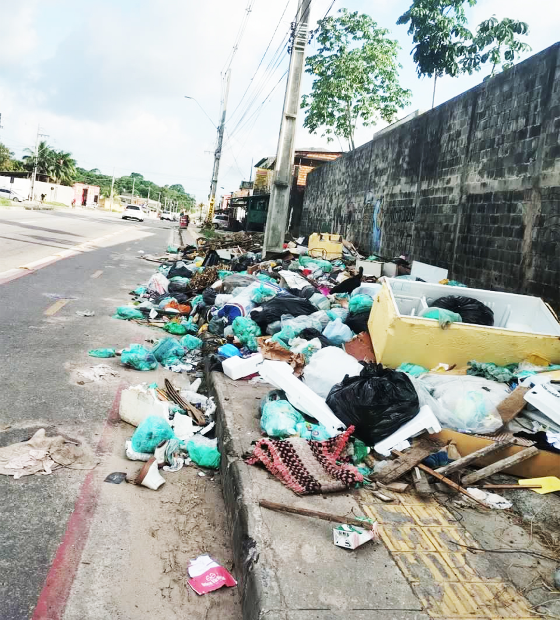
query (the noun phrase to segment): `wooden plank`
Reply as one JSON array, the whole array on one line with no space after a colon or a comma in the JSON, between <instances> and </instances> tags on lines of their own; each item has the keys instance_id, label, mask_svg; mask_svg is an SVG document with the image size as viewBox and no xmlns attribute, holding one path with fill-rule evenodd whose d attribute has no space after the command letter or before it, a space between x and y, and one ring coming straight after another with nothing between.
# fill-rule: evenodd
<instances>
[{"instance_id":1,"label":"wooden plank","mask_svg":"<svg viewBox=\"0 0 560 620\"><path fill-rule=\"evenodd\" d=\"M442 445L426 438L420 438L412 447L408 452L404 454L400 453L400 457L394 461L380 472L374 479L385 485L395 481L408 472L425 458L440 448Z\"/></svg>"},{"instance_id":2,"label":"wooden plank","mask_svg":"<svg viewBox=\"0 0 560 620\"><path fill-rule=\"evenodd\" d=\"M406 483L397 482L393 482L386 485L379 484L382 488L393 492L402 493L406 492L410 485Z\"/></svg>"},{"instance_id":3,"label":"wooden plank","mask_svg":"<svg viewBox=\"0 0 560 620\"><path fill-rule=\"evenodd\" d=\"M513 439L505 441L493 443L483 448L457 460L445 466L439 468L434 470L443 475L447 475L452 472L462 469L478 459L508 447L513 444Z\"/></svg>"},{"instance_id":4,"label":"wooden plank","mask_svg":"<svg viewBox=\"0 0 560 620\"><path fill-rule=\"evenodd\" d=\"M501 460L495 463L466 476L462 480L462 484L466 486L477 482L481 480L530 458L538 454L539 450L533 446L522 451L514 455Z\"/></svg>"},{"instance_id":5,"label":"wooden plank","mask_svg":"<svg viewBox=\"0 0 560 620\"><path fill-rule=\"evenodd\" d=\"M434 494L434 490L429 483L426 475L419 467L415 467L412 472L412 477L413 481L416 491L419 495L423 497L430 496Z\"/></svg>"},{"instance_id":6,"label":"wooden plank","mask_svg":"<svg viewBox=\"0 0 560 620\"><path fill-rule=\"evenodd\" d=\"M348 516L331 514L308 509L291 506L272 502L263 499L259 501L259 505L270 510L315 518L328 521L354 525L366 529L374 529L373 524Z\"/></svg>"},{"instance_id":7,"label":"wooden plank","mask_svg":"<svg viewBox=\"0 0 560 620\"><path fill-rule=\"evenodd\" d=\"M477 503L487 509L488 507L469 493L468 491L453 481L428 467L422 463L418 463L418 467L429 474L435 477L442 482L451 488L461 493L466 496L473 501ZM399 456L403 454L393 449L393 453Z\"/></svg>"},{"instance_id":8,"label":"wooden plank","mask_svg":"<svg viewBox=\"0 0 560 620\"><path fill-rule=\"evenodd\" d=\"M504 423L505 424L514 419L523 409L527 403L524 399L525 394L529 391L529 388L518 386L510 395L499 404L497 405L497 409Z\"/></svg>"}]
</instances>

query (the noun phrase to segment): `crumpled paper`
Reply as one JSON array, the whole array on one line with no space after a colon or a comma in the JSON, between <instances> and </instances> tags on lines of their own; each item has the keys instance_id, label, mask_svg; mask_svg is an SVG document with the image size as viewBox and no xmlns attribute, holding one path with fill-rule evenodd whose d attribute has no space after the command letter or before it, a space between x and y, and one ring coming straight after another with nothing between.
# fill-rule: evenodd
<instances>
[{"instance_id":1,"label":"crumpled paper","mask_svg":"<svg viewBox=\"0 0 560 620\"><path fill-rule=\"evenodd\" d=\"M269 336L257 337L257 342L259 351L265 359L283 361L289 364L293 369L294 375L298 377L302 374L305 364L305 356L301 353L294 353L286 349L276 341L271 340Z\"/></svg>"},{"instance_id":2,"label":"crumpled paper","mask_svg":"<svg viewBox=\"0 0 560 620\"><path fill-rule=\"evenodd\" d=\"M45 429L39 429L29 441L17 443L0 449L0 474L12 476L16 479L30 475L48 475L60 467L66 467L72 469L92 469L100 462L87 445L77 445L70 443L62 436L46 437Z\"/></svg>"}]
</instances>

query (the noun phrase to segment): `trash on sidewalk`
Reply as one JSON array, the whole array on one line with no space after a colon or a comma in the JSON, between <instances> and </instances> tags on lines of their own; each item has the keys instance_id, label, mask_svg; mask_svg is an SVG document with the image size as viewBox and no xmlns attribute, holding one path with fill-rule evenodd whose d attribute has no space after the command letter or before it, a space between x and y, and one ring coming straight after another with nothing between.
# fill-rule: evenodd
<instances>
[{"instance_id":1,"label":"trash on sidewalk","mask_svg":"<svg viewBox=\"0 0 560 620\"><path fill-rule=\"evenodd\" d=\"M165 479L159 474L158 465L156 458L152 456L141 469L134 480L134 484L144 486L152 490L157 490L165 483Z\"/></svg>"},{"instance_id":2,"label":"trash on sidewalk","mask_svg":"<svg viewBox=\"0 0 560 620\"><path fill-rule=\"evenodd\" d=\"M147 418L151 416L156 416L167 420L169 413L169 406L167 402L159 400L154 389L148 388L146 384L141 384L124 389L121 393L119 407L119 415L122 420L132 425L137 427Z\"/></svg>"},{"instance_id":3,"label":"trash on sidewalk","mask_svg":"<svg viewBox=\"0 0 560 620\"><path fill-rule=\"evenodd\" d=\"M295 493L300 495L337 492L353 486L359 482L363 482L363 476L355 466L337 462L354 429L351 427L343 433L325 441L309 441L296 436L284 440L262 439L257 442L251 455L245 460L250 465L263 464L267 470Z\"/></svg>"},{"instance_id":4,"label":"trash on sidewalk","mask_svg":"<svg viewBox=\"0 0 560 620\"><path fill-rule=\"evenodd\" d=\"M128 474L125 472L111 472L104 480L104 482L115 484L120 484L126 479Z\"/></svg>"},{"instance_id":5,"label":"trash on sidewalk","mask_svg":"<svg viewBox=\"0 0 560 620\"><path fill-rule=\"evenodd\" d=\"M375 540L375 533L371 530L365 530L364 528L352 525L339 525L333 529L333 539L335 545L344 548L353 550L371 540Z\"/></svg>"},{"instance_id":6,"label":"trash on sidewalk","mask_svg":"<svg viewBox=\"0 0 560 620\"><path fill-rule=\"evenodd\" d=\"M199 434L197 434L187 441L187 450L190 458L198 465L205 468L215 469L219 468L220 464L221 455L217 447L217 439L209 439Z\"/></svg>"},{"instance_id":7,"label":"trash on sidewalk","mask_svg":"<svg viewBox=\"0 0 560 620\"><path fill-rule=\"evenodd\" d=\"M28 441L16 443L5 447L0 448L0 474L14 477L15 480L25 476L37 474L49 475L61 467L72 469L89 470L95 468L99 461L88 446L84 444L77 445L61 436L47 437L45 429L39 429Z\"/></svg>"},{"instance_id":8,"label":"trash on sidewalk","mask_svg":"<svg viewBox=\"0 0 560 620\"><path fill-rule=\"evenodd\" d=\"M482 490L484 489L472 488L467 488L467 491L474 497L490 508L502 510L511 508L512 504L510 501L499 495Z\"/></svg>"},{"instance_id":9,"label":"trash on sidewalk","mask_svg":"<svg viewBox=\"0 0 560 620\"><path fill-rule=\"evenodd\" d=\"M113 368L104 364L99 364L86 369L81 369L76 371L77 376L81 379L77 383L82 384L101 381L103 379L108 376L118 376L119 373Z\"/></svg>"},{"instance_id":10,"label":"trash on sidewalk","mask_svg":"<svg viewBox=\"0 0 560 620\"><path fill-rule=\"evenodd\" d=\"M88 355L92 357L103 358L111 358L116 356L116 350L112 348L102 348L98 349L93 349L88 351Z\"/></svg>"},{"instance_id":11,"label":"trash on sidewalk","mask_svg":"<svg viewBox=\"0 0 560 620\"><path fill-rule=\"evenodd\" d=\"M540 488L533 489L536 493L543 494L560 491L560 479L555 476L547 476L549 477L544 477L528 479L520 479L518 482L519 485L525 487L529 487L533 485L540 485Z\"/></svg>"},{"instance_id":12,"label":"trash on sidewalk","mask_svg":"<svg viewBox=\"0 0 560 620\"><path fill-rule=\"evenodd\" d=\"M95 311L91 310L85 310L81 311L75 311L76 315L84 317L90 317L95 316Z\"/></svg>"},{"instance_id":13,"label":"trash on sidewalk","mask_svg":"<svg viewBox=\"0 0 560 620\"><path fill-rule=\"evenodd\" d=\"M209 555L203 555L189 562L188 571L190 578L188 582L189 586L199 595L203 595L223 587L233 587L237 585L237 581L233 577L225 568L217 563Z\"/></svg>"}]
</instances>

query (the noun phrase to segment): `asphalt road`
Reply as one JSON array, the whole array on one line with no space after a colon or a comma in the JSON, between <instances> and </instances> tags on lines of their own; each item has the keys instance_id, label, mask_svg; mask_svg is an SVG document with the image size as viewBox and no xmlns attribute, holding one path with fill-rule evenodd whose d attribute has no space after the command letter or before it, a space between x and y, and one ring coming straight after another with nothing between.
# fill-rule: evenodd
<instances>
[{"instance_id":1,"label":"asphalt road","mask_svg":"<svg viewBox=\"0 0 560 620\"><path fill-rule=\"evenodd\" d=\"M78 385L76 371L104 361L87 357L88 349L100 346L125 347L131 342L143 342L145 334L140 335L138 326L110 318L116 306L126 304L131 288L145 282L154 271L154 264L139 259L139 252L162 253L170 239L172 223L149 220L143 223L123 222L114 216L91 213L0 211L0 272L23 276L0 284L0 447L25 440L42 427L80 439L95 447L100 437L119 384L133 380L126 369L120 370L120 376L96 383ZM56 552L65 531L87 472L64 469L50 476L31 476L16 480L0 475L0 617L4 620L20 620L31 617ZM47 266L34 270L18 268L24 260L26 264L44 259ZM76 247L81 248L67 258L57 256L48 264L53 254ZM95 310L95 316L88 318L77 315L76 310ZM88 247L83 243L103 236L107 237Z\"/></svg>"}]
</instances>

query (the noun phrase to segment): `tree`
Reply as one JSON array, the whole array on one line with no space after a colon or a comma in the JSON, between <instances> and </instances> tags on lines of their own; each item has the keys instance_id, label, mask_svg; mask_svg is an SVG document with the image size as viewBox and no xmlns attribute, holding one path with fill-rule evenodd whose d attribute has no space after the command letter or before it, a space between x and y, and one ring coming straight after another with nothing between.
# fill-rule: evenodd
<instances>
[{"instance_id":1,"label":"tree","mask_svg":"<svg viewBox=\"0 0 560 620\"><path fill-rule=\"evenodd\" d=\"M410 91L401 87L398 78L399 65L397 61L398 43L387 37L389 30L382 28L368 15L341 9L337 17L328 17L319 21L316 36L319 46L318 53L306 59L306 72L315 77L311 93L303 96L301 107L306 110L304 125L313 134L321 127L328 141L332 141L332 135L342 137L347 140L351 149L355 149L354 136L358 120L365 126L374 125L380 119L390 122L394 120L398 110L405 107L411 95Z\"/></svg>"},{"instance_id":2,"label":"tree","mask_svg":"<svg viewBox=\"0 0 560 620\"><path fill-rule=\"evenodd\" d=\"M414 0L409 10L398 19L397 24L409 24L408 32L413 38L414 46L412 52L419 76L440 77L445 74L454 77L463 73L471 74L481 68L488 61L492 62L492 76L497 66L502 65L504 69L509 68L521 53L531 50L527 44L520 41L516 36L528 34L528 27L527 23L507 18L499 21L495 16L481 23L475 35L467 28L468 22L464 7L476 5L477 0Z\"/></svg>"},{"instance_id":3,"label":"tree","mask_svg":"<svg viewBox=\"0 0 560 620\"><path fill-rule=\"evenodd\" d=\"M181 194L185 194L185 192L184 187L180 184L175 184L170 186L170 189L175 191Z\"/></svg>"},{"instance_id":4,"label":"tree","mask_svg":"<svg viewBox=\"0 0 560 620\"><path fill-rule=\"evenodd\" d=\"M47 176L57 183L64 185L71 185L75 182L76 174L76 163L71 154L63 151L57 151L48 146L45 141L41 141L38 146L37 158L33 149L25 149L26 155L23 157L25 170L32 171L37 164L37 173Z\"/></svg>"},{"instance_id":5,"label":"tree","mask_svg":"<svg viewBox=\"0 0 560 620\"><path fill-rule=\"evenodd\" d=\"M21 162L14 159L14 153L10 151L8 147L1 143L0 144L0 171L13 171L21 169Z\"/></svg>"}]
</instances>

